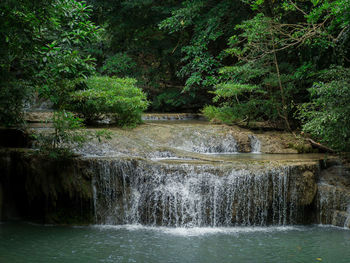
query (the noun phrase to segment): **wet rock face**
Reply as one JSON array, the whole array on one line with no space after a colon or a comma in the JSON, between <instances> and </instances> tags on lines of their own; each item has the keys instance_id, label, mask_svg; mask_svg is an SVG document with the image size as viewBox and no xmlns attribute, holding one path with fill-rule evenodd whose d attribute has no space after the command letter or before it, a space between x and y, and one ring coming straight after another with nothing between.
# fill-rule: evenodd
<instances>
[{"instance_id":1,"label":"wet rock face","mask_svg":"<svg viewBox=\"0 0 350 263\"><path fill-rule=\"evenodd\" d=\"M336 210L333 211L332 220L330 224L335 226L347 228L350 228L350 213L348 212Z\"/></svg>"},{"instance_id":2,"label":"wet rock face","mask_svg":"<svg viewBox=\"0 0 350 263\"><path fill-rule=\"evenodd\" d=\"M324 224L331 224L336 226L345 227L350 227L350 173L348 168L341 165L337 165L324 170L321 172L319 181L318 186L317 201L318 211L318 222Z\"/></svg>"},{"instance_id":3,"label":"wet rock face","mask_svg":"<svg viewBox=\"0 0 350 263\"><path fill-rule=\"evenodd\" d=\"M26 112L24 117L27 122L34 123L38 122L36 123L51 121L53 117L53 111L32 111L34 112L29 111L31 112Z\"/></svg>"},{"instance_id":4,"label":"wet rock face","mask_svg":"<svg viewBox=\"0 0 350 263\"><path fill-rule=\"evenodd\" d=\"M314 199L317 191L317 188L315 171L306 170L300 174L298 179L296 179L296 186L299 192L303 194L299 196L301 197L298 201L299 205L310 205Z\"/></svg>"},{"instance_id":5,"label":"wet rock face","mask_svg":"<svg viewBox=\"0 0 350 263\"><path fill-rule=\"evenodd\" d=\"M15 150L8 150L4 151L0 151L0 200L0 210L1 220L21 219L35 221L41 223L78 224L85 224L93 222L93 195L91 185L92 176L85 168L86 165L82 162L77 160L54 160L41 157L27 151Z\"/></svg>"},{"instance_id":6,"label":"wet rock face","mask_svg":"<svg viewBox=\"0 0 350 263\"><path fill-rule=\"evenodd\" d=\"M24 148L29 146L30 144L30 140L29 135L24 132L21 130L16 129L12 128L1 128L0 126L0 147L7 147Z\"/></svg>"}]
</instances>

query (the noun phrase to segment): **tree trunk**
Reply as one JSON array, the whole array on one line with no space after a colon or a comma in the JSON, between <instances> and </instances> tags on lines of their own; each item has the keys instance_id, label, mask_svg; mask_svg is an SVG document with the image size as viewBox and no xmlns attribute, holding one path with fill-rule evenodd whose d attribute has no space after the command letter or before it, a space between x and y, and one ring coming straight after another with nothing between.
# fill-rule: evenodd
<instances>
[{"instance_id":1,"label":"tree trunk","mask_svg":"<svg viewBox=\"0 0 350 263\"><path fill-rule=\"evenodd\" d=\"M285 99L283 86L281 80L279 66L275 49L274 37L272 35L273 47L273 52L274 62L276 69L278 80L281 95L282 105L282 113L283 113L282 117L284 120L287 128L291 133L292 131L288 118L288 115L286 110L287 108L286 101Z\"/></svg>"}]
</instances>

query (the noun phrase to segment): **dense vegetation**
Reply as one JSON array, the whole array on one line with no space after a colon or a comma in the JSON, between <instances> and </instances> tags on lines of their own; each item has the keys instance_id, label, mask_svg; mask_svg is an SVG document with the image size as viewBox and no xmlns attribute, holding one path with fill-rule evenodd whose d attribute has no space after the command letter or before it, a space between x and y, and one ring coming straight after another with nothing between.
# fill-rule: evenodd
<instances>
[{"instance_id":1,"label":"dense vegetation","mask_svg":"<svg viewBox=\"0 0 350 263\"><path fill-rule=\"evenodd\" d=\"M141 113L147 109L148 103L146 99L146 95L138 88L135 85L135 80L127 78L122 79L109 77L98 77L90 77L81 84L85 86L83 89L77 90L69 94L70 98L66 107L77 113L81 113L87 121L93 121L103 117L100 115L111 113L117 124L121 126L132 126L141 122Z\"/></svg>"},{"instance_id":2,"label":"dense vegetation","mask_svg":"<svg viewBox=\"0 0 350 263\"><path fill-rule=\"evenodd\" d=\"M51 101L52 106L61 111L70 110L80 114L87 122L97 118L102 114L114 113L119 125L134 125L140 122L140 115L147 107L151 111L202 111L210 119L230 124L237 123L248 124L253 121L271 122L290 130L301 128L316 139L340 151L349 150L350 144L350 79L350 2L346 0L222 0L218 1L206 0L159 1L153 0L120 0L116 1L98 0L5 0L0 2L0 124L5 125L18 125L22 123L23 107L31 103L36 96Z\"/></svg>"}]
</instances>

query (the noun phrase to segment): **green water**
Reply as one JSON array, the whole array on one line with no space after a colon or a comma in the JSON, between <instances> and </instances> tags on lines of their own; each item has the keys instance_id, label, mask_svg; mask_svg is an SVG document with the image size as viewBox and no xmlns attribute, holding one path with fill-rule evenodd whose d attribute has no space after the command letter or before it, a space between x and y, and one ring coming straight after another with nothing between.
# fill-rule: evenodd
<instances>
[{"instance_id":1,"label":"green water","mask_svg":"<svg viewBox=\"0 0 350 263\"><path fill-rule=\"evenodd\" d=\"M137 226L99 226L77 227L44 226L22 223L2 223L0 227L0 263L39 262L85 262L148 262L152 263L163 262L255 262L279 263L284 262L323 262L346 263L350 262L350 231L338 228L320 226L274 227L199 228L188 229L178 228L157 228Z\"/></svg>"}]
</instances>

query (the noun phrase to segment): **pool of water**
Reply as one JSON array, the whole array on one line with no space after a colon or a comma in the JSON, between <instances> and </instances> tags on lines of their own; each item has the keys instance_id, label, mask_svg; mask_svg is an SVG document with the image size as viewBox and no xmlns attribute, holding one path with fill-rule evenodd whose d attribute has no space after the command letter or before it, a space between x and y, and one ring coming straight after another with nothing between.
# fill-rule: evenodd
<instances>
[{"instance_id":1,"label":"pool of water","mask_svg":"<svg viewBox=\"0 0 350 263\"><path fill-rule=\"evenodd\" d=\"M152 263L163 262L250 262L323 262L346 263L350 262L350 231L340 228L321 226L254 227L214 228L177 228L147 227L131 225L117 226L94 226L78 227L46 226L23 223L1 223L0 228L0 263L39 262L85 262L148 262Z\"/></svg>"}]
</instances>

